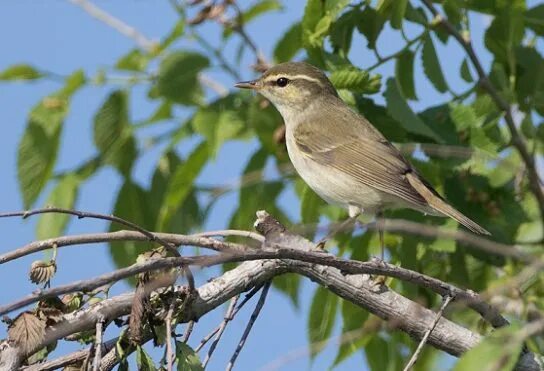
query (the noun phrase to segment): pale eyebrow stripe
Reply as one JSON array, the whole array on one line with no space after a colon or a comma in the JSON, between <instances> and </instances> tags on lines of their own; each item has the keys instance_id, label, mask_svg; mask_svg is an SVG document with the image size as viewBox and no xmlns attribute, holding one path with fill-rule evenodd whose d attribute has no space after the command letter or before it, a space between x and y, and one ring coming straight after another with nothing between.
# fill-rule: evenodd
<instances>
[{"instance_id":1,"label":"pale eyebrow stripe","mask_svg":"<svg viewBox=\"0 0 544 371\"><path fill-rule=\"evenodd\" d=\"M304 80L316 83L323 87L323 83L318 79L305 75L301 74L295 75L285 75L280 74L276 75L268 76L265 81L270 81L275 80L280 77L285 77L291 80L301 79Z\"/></svg>"}]
</instances>

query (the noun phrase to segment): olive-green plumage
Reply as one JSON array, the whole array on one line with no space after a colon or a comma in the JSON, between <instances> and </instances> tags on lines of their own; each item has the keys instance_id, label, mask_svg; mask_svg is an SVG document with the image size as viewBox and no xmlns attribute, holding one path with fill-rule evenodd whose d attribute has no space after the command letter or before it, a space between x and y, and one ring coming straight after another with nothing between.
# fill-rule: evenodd
<instances>
[{"instance_id":1,"label":"olive-green plumage","mask_svg":"<svg viewBox=\"0 0 544 371\"><path fill-rule=\"evenodd\" d=\"M449 216L475 233L490 234L486 230L448 204L385 137L364 117L353 110L340 99L333 85L322 71L307 63L288 62L272 67L256 80L237 84L238 87L254 89L269 99L283 116L286 126L286 141L290 158L297 171L310 187L328 202L341 205L348 209L350 216L355 217L362 212L376 213L388 208L407 207L429 214Z\"/></svg>"}]
</instances>

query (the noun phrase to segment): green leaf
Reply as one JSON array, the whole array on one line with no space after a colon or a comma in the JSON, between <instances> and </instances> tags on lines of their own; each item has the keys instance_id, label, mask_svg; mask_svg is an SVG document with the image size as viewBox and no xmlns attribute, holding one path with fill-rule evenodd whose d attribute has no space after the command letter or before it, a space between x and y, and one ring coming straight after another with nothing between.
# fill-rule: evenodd
<instances>
[{"instance_id":1,"label":"green leaf","mask_svg":"<svg viewBox=\"0 0 544 371\"><path fill-rule=\"evenodd\" d=\"M354 29L358 23L361 11L357 8L342 14L333 24L330 33L330 42L335 53L339 53L343 56L347 56L350 50Z\"/></svg>"},{"instance_id":2,"label":"green leaf","mask_svg":"<svg viewBox=\"0 0 544 371\"><path fill-rule=\"evenodd\" d=\"M363 332L363 327L369 315L367 311L352 303L346 300L341 300L341 313L343 322L342 331L342 336L343 340L339 347L338 351L333 364L335 367L348 358L367 344L373 334L367 334ZM362 246L358 246L359 250Z\"/></svg>"},{"instance_id":3,"label":"green leaf","mask_svg":"<svg viewBox=\"0 0 544 371\"><path fill-rule=\"evenodd\" d=\"M463 16L462 11L464 5L462 0L445 0L443 6L445 12L449 21L456 26L460 24Z\"/></svg>"},{"instance_id":4,"label":"green leaf","mask_svg":"<svg viewBox=\"0 0 544 371\"><path fill-rule=\"evenodd\" d=\"M198 81L198 73L209 66L209 62L207 58L200 54L189 52L180 52L169 54L160 65L156 84L155 86L157 94L178 103L186 105L198 104L202 99L202 90Z\"/></svg>"},{"instance_id":5,"label":"green leaf","mask_svg":"<svg viewBox=\"0 0 544 371\"><path fill-rule=\"evenodd\" d=\"M522 12L518 9L505 9L496 16L487 30L484 37L484 41L485 45L490 52L494 54L498 61L510 67L514 67L514 50L522 42L525 30Z\"/></svg>"},{"instance_id":6,"label":"green leaf","mask_svg":"<svg viewBox=\"0 0 544 371\"><path fill-rule=\"evenodd\" d=\"M520 329L519 325L514 323L509 326L498 329L485 338L481 343L464 354L455 365L453 371L475 370L484 371L508 371L513 370L522 349L524 339L519 333Z\"/></svg>"},{"instance_id":7,"label":"green leaf","mask_svg":"<svg viewBox=\"0 0 544 371\"><path fill-rule=\"evenodd\" d=\"M181 36L183 35L185 28L185 20L181 17L176 23L173 28L170 32L162 41L159 47L157 52L154 54L157 54L166 49L175 41Z\"/></svg>"},{"instance_id":8,"label":"green leaf","mask_svg":"<svg viewBox=\"0 0 544 371\"><path fill-rule=\"evenodd\" d=\"M178 363L177 368L178 371L204 371L202 364L198 356L194 350L190 346L185 343L180 342L176 341L176 359Z\"/></svg>"},{"instance_id":9,"label":"green leaf","mask_svg":"<svg viewBox=\"0 0 544 371\"><path fill-rule=\"evenodd\" d=\"M314 358L324 347L332 332L336 318L338 303L338 297L324 287L319 286L313 298L309 314L308 331L310 345L311 357Z\"/></svg>"},{"instance_id":10,"label":"green leaf","mask_svg":"<svg viewBox=\"0 0 544 371\"><path fill-rule=\"evenodd\" d=\"M259 16L268 12L283 9L282 5L279 1L275 0L261 0L242 13L242 22L245 24L253 20Z\"/></svg>"},{"instance_id":11,"label":"green leaf","mask_svg":"<svg viewBox=\"0 0 544 371\"><path fill-rule=\"evenodd\" d=\"M49 195L45 203L47 207L57 207L69 209L73 209L78 193L79 186L81 181L77 175L69 174L62 177L58 182ZM53 214L47 213L40 216L37 224L36 237L38 239L45 239L55 237L62 235L65 230L69 219L69 215L63 214Z\"/></svg>"},{"instance_id":12,"label":"green leaf","mask_svg":"<svg viewBox=\"0 0 544 371\"><path fill-rule=\"evenodd\" d=\"M140 49L135 48L130 51L125 55L118 60L115 66L117 69L140 72L145 70L149 61L149 56L141 51Z\"/></svg>"},{"instance_id":13,"label":"green leaf","mask_svg":"<svg viewBox=\"0 0 544 371\"><path fill-rule=\"evenodd\" d=\"M395 68L395 72L398 85L403 96L407 99L418 100L415 90L414 73L414 53L408 49L404 52L397 58Z\"/></svg>"},{"instance_id":14,"label":"green leaf","mask_svg":"<svg viewBox=\"0 0 544 371\"><path fill-rule=\"evenodd\" d=\"M386 84L385 98L387 103L387 108L389 115L395 119L409 132L431 138L438 142L442 142L442 139L416 115L411 109L401 95L395 79L389 78Z\"/></svg>"},{"instance_id":15,"label":"green leaf","mask_svg":"<svg viewBox=\"0 0 544 371\"><path fill-rule=\"evenodd\" d=\"M357 27L360 33L361 33L366 37L369 49L375 49L377 40L383 28L385 22L385 18L378 13L374 8L367 6L360 14L359 18L359 22L357 23Z\"/></svg>"},{"instance_id":16,"label":"green leaf","mask_svg":"<svg viewBox=\"0 0 544 371\"><path fill-rule=\"evenodd\" d=\"M146 229L153 229L155 216L153 215L152 208L147 201L147 195L146 191L136 184L127 179L120 189L117 196L112 214L130 221ZM109 243L110 249L110 254L117 268L121 268L135 263L138 256L152 247L148 244L144 244L132 241L115 241ZM111 223L109 229L110 232L126 229L126 227L115 223ZM134 279L129 281L134 284Z\"/></svg>"},{"instance_id":17,"label":"green leaf","mask_svg":"<svg viewBox=\"0 0 544 371\"><path fill-rule=\"evenodd\" d=\"M70 97L85 83L85 77L81 71L77 71L66 79L64 87L55 93L45 98L31 110L26 129L18 148L17 167L19 184L25 208L30 208L51 176L56 161L59 145L63 122L68 112Z\"/></svg>"},{"instance_id":18,"label":"green leaf","mask_svg":"<svg viewBox=\"0 0 544 371\"><path fill-rule=\"evenodd\" d=\"M540 4L536 6L527 10L524 14L524 20L526 25L539 35L542 36L544 35L544 4Z\"/></svg>"},{"instance_id":19,"label":"green leaf","mask_svg":"<svg viewBox=\"0 0 544 371\"><path fill-rule=\"evenodd\" d=\"M44 75L34 67L26 64L16 64L18 65L13 65L4 70L0 72L0 81L30 80L33 80L41 78Z\"/></svg>"},{"instance_id":20,"label":"green leaf","mask_svg":"<svg viewBox=\"0 0 544 371\"><path fill-rule=\"evenodd\" d=\"M372 371L384 370L383 371L392 369L389 366L391 361L390 356L389 347L387 342L383 338L376 334L376 335L372 337L365 347L365 352L367 361Z\"/></svg>"},{"instance_id":21,"label":"green leaf","mask_svg":"<svg viewBox=\"0 0 544 371\"><path fill-rule=\"evenodd\" d=\"M516 58L518 62L516 87L517 99L522 110L527 111L534 109L541 115L544 115L544 59L535 48L525 47L518 47L515 52Z\"/></svg>"},{"instance_id":22,"label":"green leaf","mask_svg":"<svg viewBox=\"0 0 544 371\"><path fill-rule=\"evenodd\" d=\"M437 90L442 93L446 92L448 89L448 87L441 68L436 52L433 41L430 35L426 35L423 46L422 54L422 62L424 71L426 75Z\"/></svg>"},{"instance_id":23,"label":"green leaf","mask_svg":"<svg viewBox=\"0 0 544 371\"><path fill-rule=\"evenodd\" d=\"M371 94L380 91L381 75L371 75L366 71L355 68L347 68L334 71L330 76L330 80L337 89L348 89L352 91L363 93L367 93Z\"/></svg>"},{"instance_id":24,"label":"green leaf","mask_svg":"<svg viewBox=\"0 0 544 371\"><path fill-rule=\"evenodd\" d=\"M151 357L141 346L137 346L136 351L136 362L139 371L153 371L157 370Z\"/></svg>"},{"instance_id":25,"label":"green leaf","mask_svg":"<svg viewBox=\"0 0 544 371\"><path fill-rule=\"evenodd\" d=\"M202 169L207 162L209 157L209 150L206 143L201 143L188 157L185 163L177 168L170 180L161 206L157 222L158 230L163 230L169 223L174 213L182 204L193 188L194 182Z\"/></svg>"},{"instance_id":26,"label":"green leaf","mask_svg":"<svg viewBox=\"0 0 544 371\"><path fill-rule=\"evenodd\" d=\"M462 78L467 82L470 83L474 81L472 76L470 70L467 59L464 59L461 65L460 73Z\"/></svg>"},{"instance_id":27,"label":"green leaf","mask_svg":"<svg viewBox=\"0 0 544 371\"><path fill-rule=\"evenodd\" d=\"M301 23L294 23L286 32L281 38L276 45L273 52L274 59L277 63L291 61L302 47L302 28Z\"/></svg>"},{"instance_id":28,"label":"green leaf","mask_svg":"<svg viewBox=\"0 0 544 371\"><path fill-rule=\"evenodd\" d=\"M402 27L403 19L406 11L408 0L397 0L393 2L391 17L391 26L396 29L401 29Z\"/></svg>"},{"instance_id":29,"label":"green leaf","mask_svg":"<svg viewBox=\"0 0 544 371\"><path fill-rule=\"evenodd\" d=\"M252 127L255 131L259 140L264 148L271 154L278 153L281 147L274 141L274 132L283 124L283 119L277 110L270 104L263 108L260 103L262 101L258 98L254 98L250 104L248 111L247 121L250 127Z\"/></svg>"},{"instance_id":30,"label":"green leaf","mask_svg":"<svg viewBox=\"0 0 544 371\"><path fill-rule=\"evenodd\" d=\"M297 274L293 273L289 273L274 277L272 284L272 286L287 296L292 302L296 309L299 307L299 293L301 285L301 276Z\"/></svg>"},{"instance_id":31,"label":"green leaf","mask_svg":"<svg viewBox=\"0 0 544 371\"><path fill-rule=\"evenodd\" d=\"M125 177L129 177L133 163L137 156L136 145L128 115L128 97L126 91L117 90L110 94L94 116L94 142L100 153L105 163L112 165L118 169Z\"/></svg>"},{"instance_id":32,"label":"green leaf","mask_svg":"<svg viewBox=\"0 0 544 371\"><path fill-rule=\"evenodd\" d=\"M483 124L482 119L477 116L475 110L470 106L462 104L451 103L449 106L450 110L450 116L456 127L457 131L462 131L474 126L479 127Z\"/></svg>"},{"instance_id":33,"label":"green leaf","mask_svg":"<svg viewBox=\"0 0 544 371\"><path fill-rule=\"evenodd\" d=\"M318 225L320 214L320 207L325 204L322 199L309 187L305 185L301 198L301 207L300 205L301 220L303 224L303 227L313 227ZM311 231L311 233L305 234L308 238L312 238L315 234L315 228L302 228L305 230Z\"/></svg>"}]
</instances>

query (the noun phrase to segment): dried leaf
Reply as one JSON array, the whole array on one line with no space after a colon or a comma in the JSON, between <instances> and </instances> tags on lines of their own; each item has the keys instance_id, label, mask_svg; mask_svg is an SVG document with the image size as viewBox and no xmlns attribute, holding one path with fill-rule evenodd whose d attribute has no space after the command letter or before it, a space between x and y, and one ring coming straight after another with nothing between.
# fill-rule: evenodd
<instances>
[{"instance_id":1,"label":"dried leaf","mask_svg":"<svg viewBox=\"0 0 544 371\"><path fill-rule=\"evenodd\" d=\"M22 349L23 353L27 353L35 349L38 344L43 340L46 326L45 322L39 319L37 316L30 312L23 312L17 317L9 327L8 332L8 339L16 342Z\"/></svg>"},{"instance_id":2,"label":"dried leaf","mask_svg":"<svg viewBox=\"0 0 544 371\"><path fill-rule=\"evenodd\" d=\"M40 261L36 261L32 263L29 275L31 281L36 284L46 283L51 279L56 272L57 268L56 264L54 260L50 260L49 262Z\"/></svg>"}]
</instances>

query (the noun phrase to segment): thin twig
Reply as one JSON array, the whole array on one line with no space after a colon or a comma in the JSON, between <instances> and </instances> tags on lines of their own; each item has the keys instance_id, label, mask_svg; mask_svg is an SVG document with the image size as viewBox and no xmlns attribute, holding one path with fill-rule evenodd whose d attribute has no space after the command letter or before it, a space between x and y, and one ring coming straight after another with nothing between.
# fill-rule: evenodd
<instances>
[{"instance_id":1,"label":"thin twig","mask_svg":"<svg viewBox=\"0 0 544 371\"><path fill-rule=\"evenodd\" d=\"M102 341L103 333L103 326L106 320L102 317L96 322L95 339L95 351L93 365L93 371L99 371L100 366L101 362L102 353L103 339Z\"/></svg>"},{"instance_id":2,"label":"thin twig","mask_svg":"<svg viewBox=\"0 0 544 371\"><path fill-rule=\"evenodd\" d=\"M15 217L21 217L25 219L31 216L40 214L53 213L66 214L76 216L80 219L89 218L109 221L117 223L139 232L145 236L151 241L159 243L166 249L178 257L180 253L177 251L176 246L165 241L137 224L116 216L90 212L54 207L47 207L49 208L44 208L25 211L21 211L4 213L0 213L0 218Z\"/></svg>"},{"instance_id":3,"label":"thin twig","mask_svg":"<svg viewBox=\"0 0 544 371\"><path fill-rule=\"evenodd\" d=\"M231 371L233 368L236 360L242 349L257 318L261 310L264 305L269 289L271 285L271 280L263 285L263 288L260 297L243 334L238 345L235 350L226 368L227 371Z\"/></svg>"},{"instance_id":4,"label":"thin twig","mask_svg":"<svg viewBox=\"0 0 544 371\"><path fill-rule=\"evenodd\" d=\"M495 103L498 108L504 112L504 117L511 136L511 141L513 145L519 152L527 168L529 177L529 185L538 202L541 216L544 221L544 192L541 186L541 181L536 166L534 157L531 154L524 139L518 130L514 121L510 104L504 99L496 88L489 79L481 63L474 50L470 39L463 37L453 24L450 23L436 8L430 0L422 0L423 4L433 15L439 24L443 26L446 31L456 39L467 54L478 74L480 85L489 95Z\"/></svg>"},{"instance_id":5,"label":"thin twig","mask_svg":"<svg viewBox=\"0 0 544 371\"><path fill-rule=\"evenodd\" d=\"M233 313L232 316L234 318L241 308L263 287L261 286L257 286L252 289L244 298L236 308ZM213 330L207 335L203 338L199 344L195 349L195 352L199 352L216 333L220 330L221 326L221 324Z\"/></svg>"},{"instance_id":6,"label":"thin twig","mask_svg":"<svg viewBox=\"0 0 544 371\"><path fill-rule=\"evenodd\" d=\"M173 352L172 347L172 319L175 306L173 300L168 310L167 315L165 320L166 326L166 363L168 371L172 371Z\"/></svg>"},{"instance_id":7,"label":"thin twig","mask_svg":"<svg viewBox=\"0 0 544 371\"><path fill-rule=\"evenodd\" d=\"M430 335L435 328L439 321L442 317L444 311L449 304L453 300L453 296L448 295L444 299L439 311L438 311L430 329L426 332L418 345L414 353L405 367L402 371L409 371L413 367L417 360L419 355L420 354Z\"/></svg>"},{"instance_id":8,"label":"thin twig","mask_svg":"<svg viewBox=\"0 0 544 371\"><path fill-rule=\"evenodd\" d=\"M150 52L154 50L156 43L148 38L136 29L110 14L87 0L68 0L73 4L82 8L85 12L109 26L128 38L133 39L138 46L148 52Z\"/></svg>"},{"instance_id":9,"label":"thin twig","mask_svg":"<svg viewBox=\"0 0 544 371\"><path fill-rule=\"evenodd\" d=\"M223 320L220 326L216 336L209 349L206 357L203 362L203 366L205 369L225 329L227 325L234 317L234 311L236 307L237 302L240 296L241 295L236 295L231 301L228 308Z\"/></svg>"},{"instance_id":10,"label":"thin twig","mask_svg":"<svg viewBox=\"0 0 544 371\"><path fill-rule=\"evenodd\" d=\"M187 325L185 331L181 340L183 343L187 343L194 327L195 320L190 320Z\"/></svg>"},{"instance_id":11,"label":"thin twig","mask_svg":"<svg viewBox=\"0 0 544 371\"><path fill-rule=\"evenodd\" d=\"M230 229L222 230L209 231L192 234L191 236L196 237L204 237L227 236L234 236L245 237L253 239L259 242L264 242L264 237L257 233L249 231L238 230Z\"/></svg>"}]
</instances>

